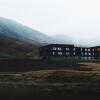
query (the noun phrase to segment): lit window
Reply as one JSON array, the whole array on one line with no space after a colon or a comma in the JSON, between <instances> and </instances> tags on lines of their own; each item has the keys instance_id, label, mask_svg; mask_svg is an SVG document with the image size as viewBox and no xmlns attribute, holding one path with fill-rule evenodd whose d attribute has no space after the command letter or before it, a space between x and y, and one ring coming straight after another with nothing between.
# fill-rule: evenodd
<instances>
[{"instance_id":1,"label":"lit window","mask_svg":"<svg viewBox=\"0 0 100 100\"><path fill-rule=\"evenodd\" d=\"M94 53L93 54L94 56Z\"/></svg>"},{"instance_id":2,"label":"lit window","mask_svg":"<svg viewBox=\"0 0 100 100\"><path fill-rule=\"evenodd\" d=\"M66 50L69 50L69 48L66 48Z\"/></svg>"},{"instance_id":3,"label":"lit window","mask_svg":"<svg viewBox=\"0 0 100 100\"><path fill-rule=\"evenodd\" d=\"M82 47L81 50L82 51L83 51Z\"/></svg>"},{"instance_id":4,"label":"lit window","mask_svg":"<svg viewBox=\"0 0 100 100\"><path fill-rule=\"evenodd\" d=\"M90 51L90 49L87 50Z\"/></svg>"},{"instance_id":5,"label":"lit window","mask_svg":"<svg viewBox=\"0 0 100 100\"><path fill-rule=\"evenodd\" d=\"M73 52L73 55L75 55L75 52Z\"/></svg>"},{"instance_id":6,"label":"lit window","mask_svg":"<svg viewBox=\"0 0 100 100\"><path fill-rule=\"evenodd\" d=\"M94 49L93 50L94 52Z\"/></svg>"},{"instance_id":7,"label":"lit window","mask_svg":"<svg viewBox=\"0 0 100 100\"><path fill-rule=\"evenodd\" d=\"M87 55L87 53L84 54Z\"/></svg>"},{"instance_id":8,"label":"lit window","mask_svg":"<svg viewBox=\"0 0 100 100\"><path fill-rule=\"evenodd\" d=\"M83 55L83 52L80 54Z\"/></svg>"},{"instance_id":9,"label":"lit window","mask_svg":"<svg viewBox=\"0 0 100 100\"><path fill-rule=\"evenodd\" d=\"M69 55L71 53L67 52L66 51L66 55Z\"/></svg>"},{"instance_id":10,"label":"lit window","mask_svg":"<svg viewBox=\"0 0 100 100\"><path fill-rule=\"evenodd\" d=\"M55 52L52 52L53 55L55 55Z\"/></svg>"},{"instance_id":11,"label":"lit window","mask_svg":"<svg viewBox=\"0 0 100 100\"><path fill-rule=\"evenodd\" d=\"M53 47L53 50L57 50L57 48L55 47Z\"/></svg>"},{"instance_id":12,"label":"lit window","mask_svg":"<svg viewBox=\"0 0 100 100\"><path fill-rule=\"evenodd\" d=\"M87 49L84 50L87 51Z\"/></svg>"},{"instance_id":13,"label":"lit window","mask_svg":"<svg viewBox=\"0 0 100 100\"><path fill-rule=\"evenodd\" d=\"M58 48L58 50L62 50L62 48Z\"/></svg>"},{"instance_id":14,"label":"lit window","mask_svg":"<svg viewBox=\"0 0 100 100\"><path fill-rule=\"evenodd\" d=\"M88 55L91 55L91 53L88 53Z\"/></svg>"},{"instance_id":15,"label":"lit window","mask_svg":"<svg viewBox=\"0 0 100 100\"><path fill-rule=\"evenodd\" d=\"M62 55L62 52L58 52L58 55Z\"/></svg>"}]
</instances>

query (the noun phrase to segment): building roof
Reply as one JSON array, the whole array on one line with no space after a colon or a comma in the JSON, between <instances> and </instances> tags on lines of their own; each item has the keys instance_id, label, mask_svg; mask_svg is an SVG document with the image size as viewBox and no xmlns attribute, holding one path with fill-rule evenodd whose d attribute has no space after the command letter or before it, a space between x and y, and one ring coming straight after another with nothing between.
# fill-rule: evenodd
<instances>
[{"instance_id":1,"label":"building roof","mask_svg":"<svg viewBox=\"0 0 100 100\"><path fill-rule=\"evenodd\" d=\"M49 44L42 47L53 46L75 46L72 44Z\"/></svg>"},{"instance_id":2,"label":"building roof","mask_svg":"<svg viewBox=\"0 0 100 100\"><path fill-rule=\"evenodd\" d=\"M99 47L100 49L100 46L86 47L88 46L84 47L86 46L82 46L71 44L48 44L40 47L46 47L57 46L57 47L62 46L62 47L65 46L75 47L80 48L88 48L86 49L91 48L98 48Z\"/></svg>"}]
</instances>

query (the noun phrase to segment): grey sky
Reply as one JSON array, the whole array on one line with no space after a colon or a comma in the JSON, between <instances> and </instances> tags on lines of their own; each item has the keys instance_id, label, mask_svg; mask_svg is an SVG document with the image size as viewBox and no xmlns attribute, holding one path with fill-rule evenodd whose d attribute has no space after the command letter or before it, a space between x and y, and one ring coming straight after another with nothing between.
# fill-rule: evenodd
<instances>
[{"instance_id":1,"label":"grey sky","mask_svg":"<svg viewBox=\"0 0 100 100\"><path fill-rule=\"evenodd\" d=\"M99 39L100 37L100 0L0 0L0 16L5 17L16 20L16 21L21 22L21 23L31 27L34 29L36 29L44 33L49 35L62 34L66 34L66 35L74 37L75 39L79 41L79 40L91 42L93 40Z\"/></svg>"}]
</instances>

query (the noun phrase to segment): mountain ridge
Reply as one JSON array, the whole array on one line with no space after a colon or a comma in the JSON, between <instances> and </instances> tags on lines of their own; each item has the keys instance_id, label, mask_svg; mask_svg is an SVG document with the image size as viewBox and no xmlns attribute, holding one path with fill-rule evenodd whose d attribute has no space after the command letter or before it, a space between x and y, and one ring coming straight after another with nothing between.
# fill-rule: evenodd
<instances>
[{"instance_id":1,"label":"mountain ridge","mask_svg":"<svg viewBox=\"0 0 100 100\"><path fill-rule=\"evenodd\" d=\"M24 41L32 43L34 42L34 44L37 40L41 45L44 44L54 43L57 42L50 37L46 35L41 32L34 30L26 26L16 22L17 21L15 21L8 19L0 17L0 35L7 36L8 37L15 38L16 40L16 38L22 41Z\"/></svg>"}]
</instances>

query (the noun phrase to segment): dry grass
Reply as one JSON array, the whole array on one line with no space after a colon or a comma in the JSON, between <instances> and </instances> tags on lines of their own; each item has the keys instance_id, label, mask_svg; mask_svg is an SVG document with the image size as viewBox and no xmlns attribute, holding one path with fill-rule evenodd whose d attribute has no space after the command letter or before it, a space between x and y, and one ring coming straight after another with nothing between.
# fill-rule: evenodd
<instances>
[{"instance_id":1,"label":"dry grass","mask_svg":"<svg viewBox=\"0 0 100 100\"><path fill-rule=\"evenodd\" d=\"M39 95L40 97L40 93L42 95L48 96L52 95L53 96L65 96L72 95L76 94L74 95L93 93L97 94L96 93L100 94L100 64L94 63L80 63L86 66L81 66L83 67L87 67L93 69L89 71L82 71L70 69L62 69L42 70L26 72L0 72L0 94L2 94L2 90L5 96L5 92L8 96L9 97L12 93L15 97L16 95L16 94L20 96L23 95L21 96L25 95L24 96L28 95L28 97L34 97L33 94Z\"/></svg>"},{"instance_id":2,"label":"dry grass","mask_svg":"<svg viewBox=\"0 0 100 100\"><path fill-rule=\"evenodd\" d=\"M91 68L93 72L94 71L100 71L100 64L98 63L87 62L85 63L79 63L85 65L84 67L89 68Z\"/></svg>"}]
</instances>

